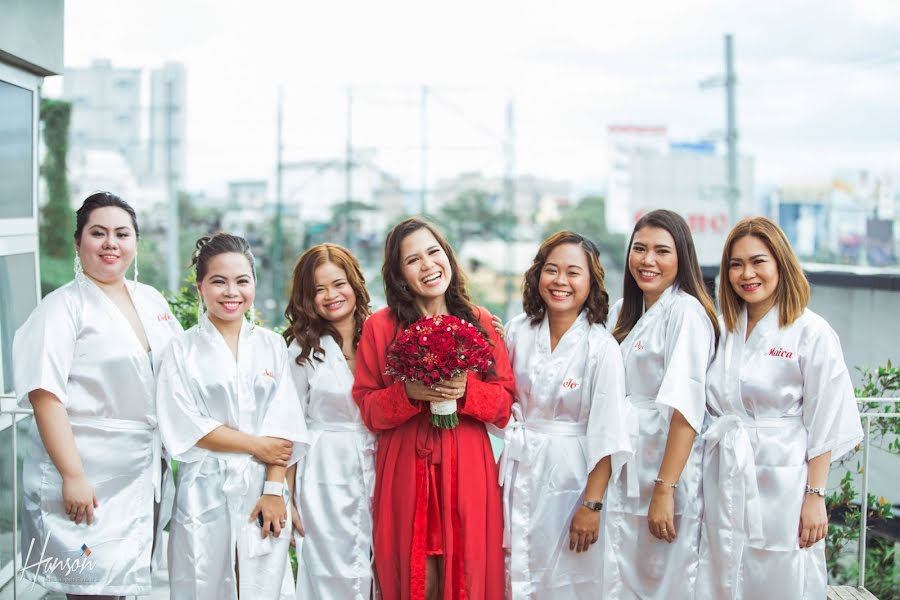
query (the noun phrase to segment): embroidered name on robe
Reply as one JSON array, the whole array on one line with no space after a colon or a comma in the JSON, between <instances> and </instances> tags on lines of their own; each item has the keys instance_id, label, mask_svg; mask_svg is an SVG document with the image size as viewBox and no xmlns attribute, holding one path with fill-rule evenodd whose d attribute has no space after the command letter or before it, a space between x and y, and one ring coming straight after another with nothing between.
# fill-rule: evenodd
<instances>
[{"instance_id":1,"label":"embroidered name on robe","mask_svg":"<svg viewBox=\"0 0 900 600\"><path fill-rule=\"evenodd\" d=\"M792 359L794 354L793 352L786 350L782 348L777 348L771 347L768 352L768 356L779 357L790 359Z\"/></svg>"},{"instance_id":2,"label":"embroidered name on robe","mask_svg":"<svg viewBox=\"0 0 900 600\"><path fill-rule=\"evenodd\" d=\"M571 378L567 378L562 384L563 389L575 389L579 387L579 382Z\"/></svg>"}]
</instances>

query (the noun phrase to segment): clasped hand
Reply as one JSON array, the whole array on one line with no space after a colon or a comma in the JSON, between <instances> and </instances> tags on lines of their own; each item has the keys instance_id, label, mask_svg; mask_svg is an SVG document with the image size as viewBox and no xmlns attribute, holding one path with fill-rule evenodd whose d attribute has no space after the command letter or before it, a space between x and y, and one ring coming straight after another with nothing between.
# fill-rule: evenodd
<instances>
[{"instance_id":1,"label":"clasped hand","mask_svg":"<svg viewBox=\"0 0 900 600\"><path fill-rule=\"evenodd\" d=\"M461 399L465 395L467 383L467 372L465 371L448 380L443 380L434 384L430 387L419 381L408 381L404 382L407 396L413 400L428 402L436 402Z\"/></svg>"}]
</instances>

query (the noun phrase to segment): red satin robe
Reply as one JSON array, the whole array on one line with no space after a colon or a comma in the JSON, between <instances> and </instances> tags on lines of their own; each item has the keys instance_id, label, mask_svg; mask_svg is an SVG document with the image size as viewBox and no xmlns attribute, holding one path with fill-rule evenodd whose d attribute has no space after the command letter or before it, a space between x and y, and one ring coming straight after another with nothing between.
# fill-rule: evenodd
<instances>
[{"instance_id":1,"label":"red satin robe","mask_svg":"<svg viewBox=\"0 0 900 600\"><path fill-rule=\"evenodd\" d=\"M484 423L505 427L509 419L514 390L514 380L503 340L494 331L489 312L481 307L477 314L493 345L495 375L485 380L473 373L468 374L466 395L458 402L459 425L450 431L432 427L428 404L408 399L403 383L384 374L387 349L399 331L392 311L388 307L373 314L365 323L358 349L353 395L366 425L378 435L373 513L375 570L384 600L418 600L424 597L426 546L434 537L425 525L430 506L441 516L438 538L443 546L443 600L502 600L504 592L504 562L502 546L502 511L496 464ZM436 487L430 480L433 473L440 479Z\"/></svg>"}]
</instances>

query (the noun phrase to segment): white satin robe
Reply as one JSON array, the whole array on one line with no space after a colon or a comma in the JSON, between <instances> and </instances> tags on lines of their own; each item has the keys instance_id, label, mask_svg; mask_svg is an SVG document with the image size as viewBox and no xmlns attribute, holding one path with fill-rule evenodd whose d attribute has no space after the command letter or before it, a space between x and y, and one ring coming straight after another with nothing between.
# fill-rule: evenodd
<instances>
[{"instance_id":1,"label":"white satin robe","mask_svg":"<svg viewBox=\"0 0 900 600\"><path fill-rule=\"evenodd\" d=\"M243 322L236 359L222 336L204 313L197 325L173 340L163 362L157 388L160 429L166 449L180 462L176 488L175 506L170 529L168 561L172 600L236 600L238 596L233 565L238 564L241 599L294 599L294 587L288 554L290 523L278 538L262 539L260 526L249 517L262 492L267 466L247 454L214 452L196 446L196 442L221 425L252 435L276 437L294 442L291 465L301 457L309 442L304 419L298 418L300 407L289 373L287 351L283 339L272 331Z\"/></svg>"},{"instance_id":2,"label":"white satin robe","mask_svg":"<svg viewBox=\"0 0 900 600\"><path fill-rule=\"evenodd\" d=\"M182 331L163 296L150 286L128 281L124 282L152 349L148 355L125 316L91 280L82 275L46 296L15 335L13 346L15 386L20 406L31 409L28 393L41 388L55 395L65 407L87 479L93 485L98 502L92 525L76 525L65 515L62 494L62 478L47 453L35 422L31 422L23 471L22 555L25 576L50 591L87 595L149 595L154 498L160 499L161 449L156 423L154 371L158 371L161 356L172 337ZM68 570L33 566L43 558L49 561L78 561L79 568Z\"/></svg>"},{"instance_id":3,"label":"white satin robe","mask_svg":"<svg viewBox=\"0 0 900 600\"><path fill-rule=\"evenodd\" d=\"M298 567L297 598L308 600L369 600L374 576L372 565L372 495L374 491L375 466L374 462L375 436L365 426L351 394L353 376L340 348L330 335L319 340L324 352L323 363L310 357L301 368L295 361L301 349L295 340L288 349L290 369L311 437L309 452L298 463L295 488L295 500L305 531L305 538L296 534Z\"/></svg>"},{"instance_id":4,"label":"white satin robe","mask_svg":"<svg viewBox=\"0 0 900 600\"><path fill-rule=\"evenodd\" d=\"M700 435L705 417L706 372L714 353L715 341L713 326L699 301L672 285L641 317L620 345L625 367L627 398L632 410L629 428L635 453L608 492L602 540L607 559L604 564L602 598L613 600L637 598L666 600L693 599L698 567L698 553L702 512L702 439ZM664 454L673 409L678 410L698 434L675 491L674 521L677 537L673 543L655 538L648 529L647 513ZM622 305L621 299L610 311L608 327L613 330Z\"/></svg>"},{"instance_id":5,"label":"white satin robe","mask_svg":"<svg viewBox=\"0 0 900 600\"><path fill-rule=\"evenodd\" d=\"M602 325L590 325L583 311L551 352L548 318L535 327L523 313L506 325L506 341L516 381L516 397L512 417L504 432L505 446L500 459L500 482L503 487L504 545L507 550L506 597L512 599L595 599L601 597L600 575L603 561L599 542L582 554L569 550L569 529L571 520L582 501L589 472L607 455L620 465L632 450L627 428L624 375L621 356L615 340Z\"/></svg>"},{"instance_id":6,"label":"white satin robe","mask_svg":"<svg viewBox=\"0 0 900 600\"><path fill-rule=\"evenodd\" d=\"M826 321L808 309L792 324L779 329L777 308L773 308L755 327L745 342L747 317L744 309L734 332L726 332L721 318L723 335L718 353L709 371L707 400L712 422L705 433L704 480L705 502L698 597L720 600L792 600L825 598L827 581L824 540L807 549L799 549L799 524L807 477L808 460L829 451L834 462L863 439L855 395L838 338Z\"/></svg>"}]
</instances>

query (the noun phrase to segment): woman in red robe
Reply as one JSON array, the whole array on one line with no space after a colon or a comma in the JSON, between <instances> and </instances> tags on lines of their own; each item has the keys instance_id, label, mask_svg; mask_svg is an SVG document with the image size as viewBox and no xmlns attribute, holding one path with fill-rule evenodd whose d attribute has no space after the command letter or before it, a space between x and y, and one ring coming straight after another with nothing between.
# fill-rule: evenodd
<instances>
[{"instance_id":1,"label":"woman in red robe","mask_svg":"<svg viewBox=\"0 0 900 600\"><path fill-rule=\"evenodd\" d=\"M388 307L373 314L365 323L358 349L353 395L367 426L378 435L373 515L375 571L384 600L502 600L504 592L504 562L502 546L502 513L496 465L484 423L505 427L509 419L515 386L504 343L494 330L489 312L472 304L465 289L465 276L457 265L453 251L438 230L428 222L414 217L397 224L386 238L383 272ZM386 351L396 336L420 317L446 313L475 323L493 346L494 362L492 372L485 377L469 372L429 388L420 383L397 381L385 374ZM438 429L431 424L429 402L456 399L459 424L453 429Z\"/></svg>"}]
</instances>

